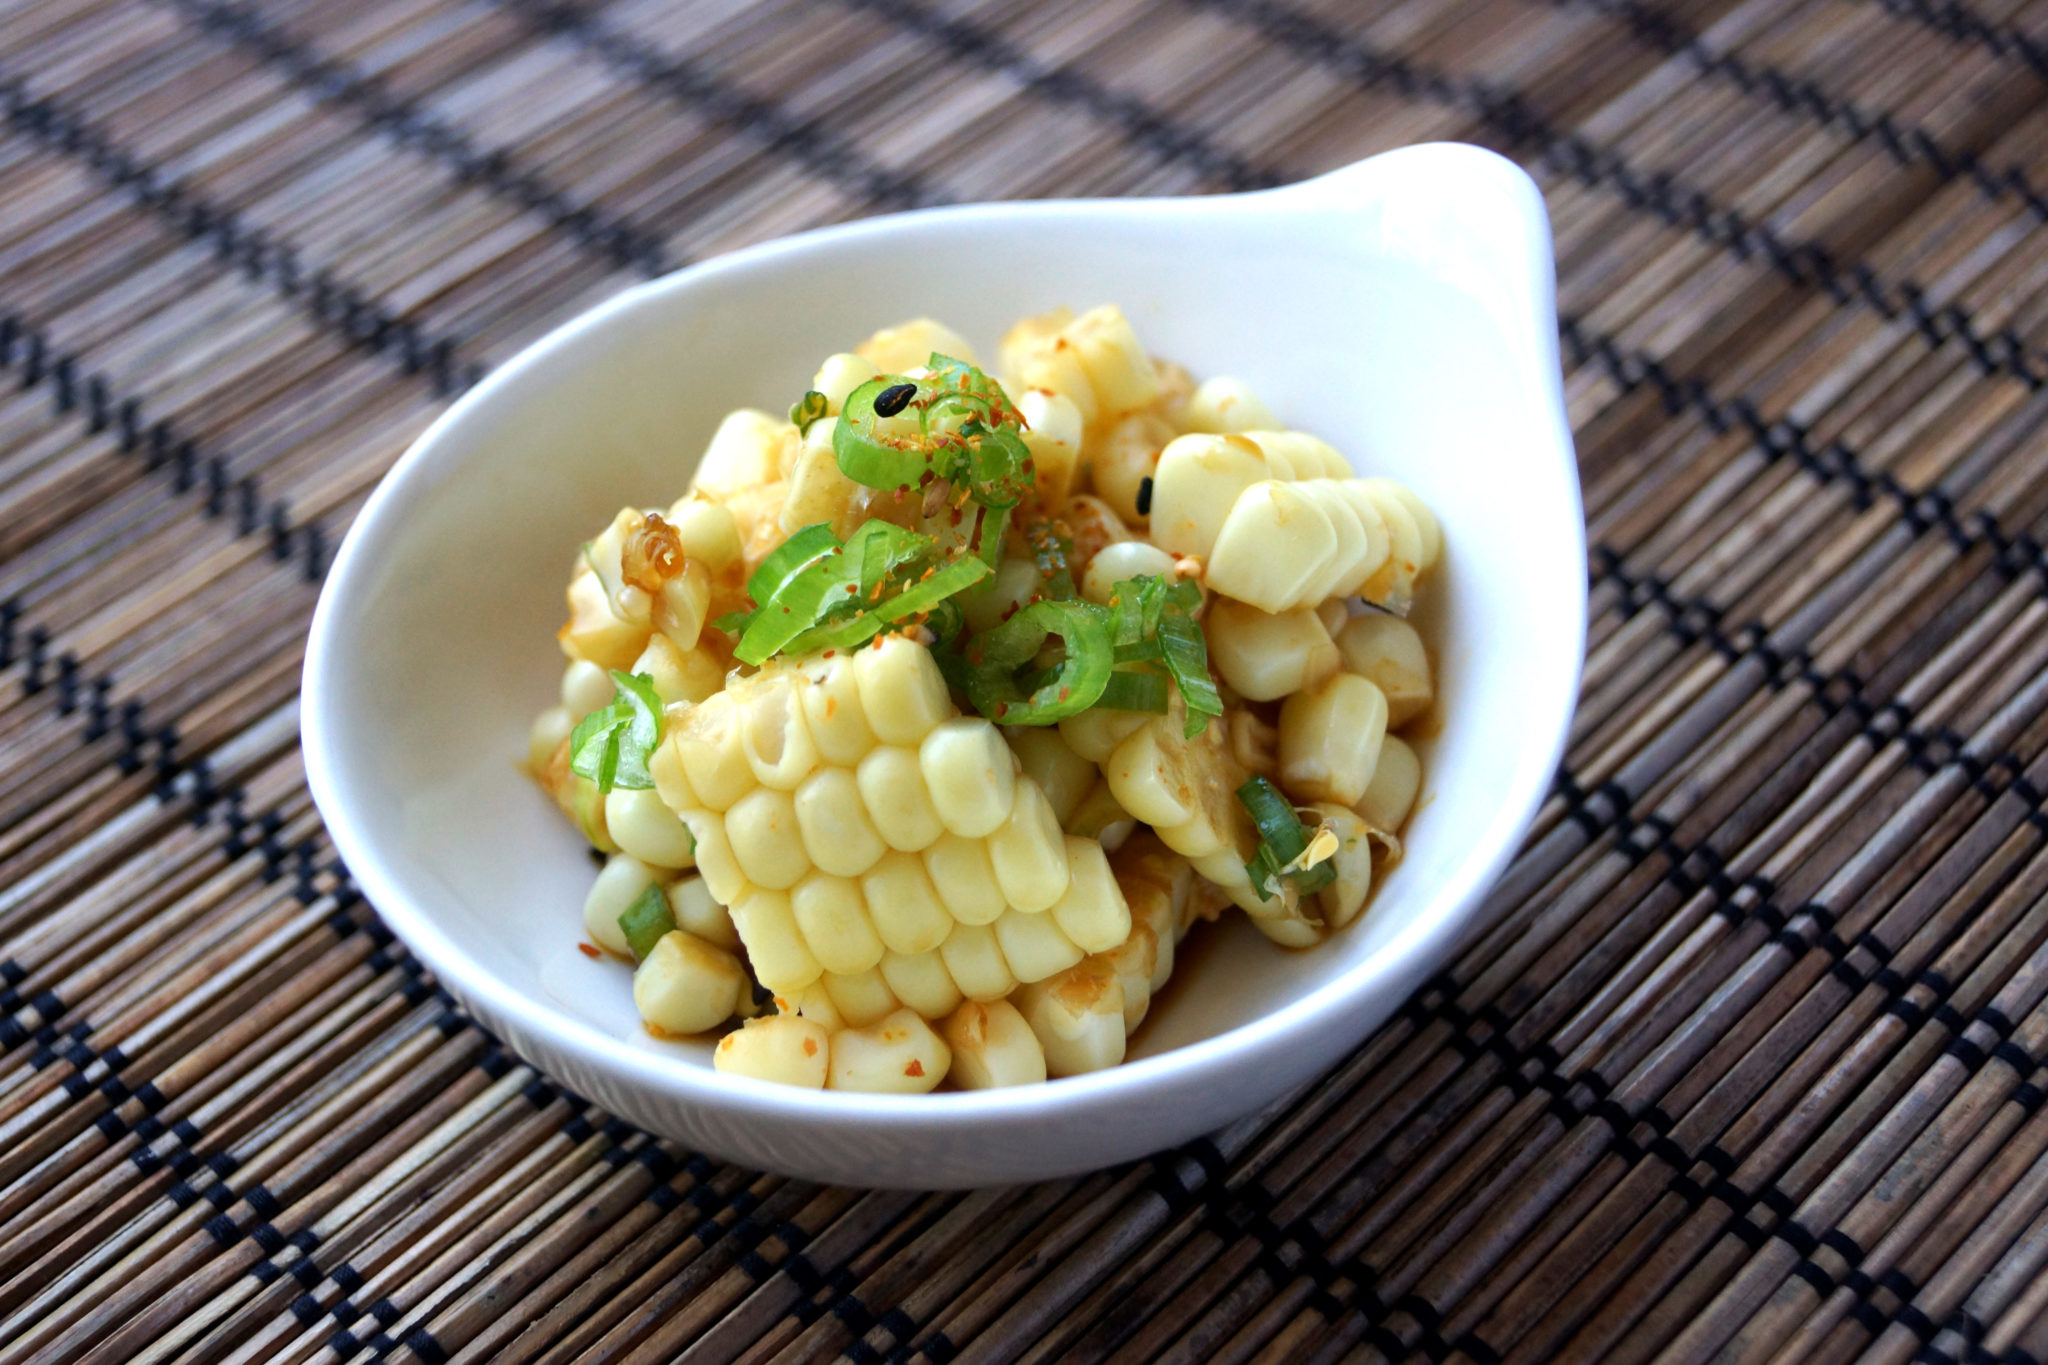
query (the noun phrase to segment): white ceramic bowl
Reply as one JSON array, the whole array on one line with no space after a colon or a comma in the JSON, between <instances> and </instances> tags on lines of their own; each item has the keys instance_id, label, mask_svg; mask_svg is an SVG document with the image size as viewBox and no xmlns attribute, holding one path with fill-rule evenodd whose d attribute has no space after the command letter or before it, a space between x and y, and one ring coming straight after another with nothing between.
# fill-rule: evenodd
<instances>
[{"instance_id":1,"label":"white ceramic bowl","mask_svg":"<svg viewBox=\"0 0 2048 1365\"><path fill-rule=\"evenodd\" d=\"M955 1187L1049 1178L1130 1159L1214 1130L1337 1063L1443 960L1528 827L1558 760L1577 687L1585 619L1583 526L1571 442L1561 405L1548 225L1538 190L1509 162L1470 146L1436 145L1396 151L1287 189L1223 198L994 204L920 212L827 229L741 251L626 292L530 347L450 408L387 475L343 543L314 618L304 679L303 744L312 791L341 853L384 920L476 1018L546 1072L628 1120L734 1162L859 1186ZM1245 377L1287 422L1328 439L1365 470L1406 480L1440 516L1447 549L1425 630L1438 659L1442 734L1425 747L1426 793L1408 831L1407 854L1358 923L1313 952L1285 953L1238 923L1205 930L1121 1068L1032 1088L907 1098L804 1091L716 1075L705 1043L657 1042L640 1029L624 968L580 955L581 903L594 869L580 838L515 767L531 715L554 699L563 662L554 640L573 549L623 505L665 505L683 490L711 430L731 407L786 408L824 356L909 315L938 316L991 356L1000 331L1027 313L1116 301L1149 347L1195 372Z\"/></svg>"}]
</instances>

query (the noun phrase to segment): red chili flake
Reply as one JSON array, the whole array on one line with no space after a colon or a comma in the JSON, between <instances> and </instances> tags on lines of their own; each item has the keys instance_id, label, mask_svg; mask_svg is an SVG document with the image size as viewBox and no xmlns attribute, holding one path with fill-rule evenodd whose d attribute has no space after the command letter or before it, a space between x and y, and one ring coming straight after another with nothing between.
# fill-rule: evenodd
<instances>
[{"instance_id":1,"label":"red chili flake","mask_svg":"<svg viewBox=\"0 0 2048 1365\"><path fill-rule=\"evenodd\" d=\"M1058 696L1058 701L1065 702L1071 697L1071 686L1062 686L1059 691Z\"/></svg>"},{"instance_id":2,"label":"red chili flake","mask_svg":"<svg viewBox=\"0 0 2048 1365\"><path fill-rule=\"evenodd\" d=\"M858 590L857 584L847 584L845 587L845 591L850 594L855 594Z\"/></svg>"},{"instance_id":3,"label":"red chili flake","mask_svg":"<svg viewBox=\"0 0 2048 1365\"><path fill-rule=\"evenodd\" d=\"M923 1077L925 1072L919 1059L912 1059L904 1069L904 1075L912 1077Z\"/></svg>"},{"instance_id":4,"label":"red chili flake","mask_svg":"<svg viewBox=\"0 0 2048 1365\"><path fill-rule=\"evenodd\" d=\"M829 649L824 650L822 656L824 658L829 659L835 656L837 650L828 648Z\"/></svg>"},{"instance_id":5,"label":"red chili flake","mask_svg":"<svg viewBox=\"0 0 2048 1365\"><path fill-rule=\"evenodd\" d=\"M999 718L1007 713L1009 708L1009 704L1005 702L998 702L996 714Z\"/></svg>"},{"instance_id":6,"label":"red chili flake","mask_svg":"<svg viewBox=\"0 0 2048 1365\"><path fill-rule=\"evenodd\" d=\"M586 942L579 942L577 947L586 957L597 959L602 957L601 950Z\"/></svg>"},{"instance_id":7,"label":"red chili flake","mask_svg":"<svg viewBox=\"0 0 2048 1365\"><path fill-rule=\"evenodd\" d=\"M814 1038L807 1037L802 1040L802 1047L806 1056L815 1056L818 1050L818 1046Z\"/></svg>"}]
</instances>

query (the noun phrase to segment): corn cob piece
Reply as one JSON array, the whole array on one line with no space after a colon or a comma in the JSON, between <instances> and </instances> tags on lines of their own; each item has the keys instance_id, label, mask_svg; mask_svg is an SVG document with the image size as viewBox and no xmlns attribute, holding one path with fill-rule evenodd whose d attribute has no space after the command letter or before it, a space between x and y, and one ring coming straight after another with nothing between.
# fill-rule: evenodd
<instances>
[{"instance_id":1,"label":"corn cob piece","mask_svg":"<svg viewBox=\"0 0 2048 1365\"><path fill-rule=\"evenodd\" d=\"M939 1018L964 999L997 1000L1021 983L1049 976L1129 937L1129 912L1098 841L1066 836L1052 804L987 720L958 714L928 649L894 635L849 654L778 663L677 714L650 766L659 794L695 836L697 867L712 897L726 906L758 977L769 989L793 999L818 982L843 1014L877 1018L900 1005Z\"/></svg>"},{"instance_id":2,"label":"corn cob piece","mask_svg":"<svg viewBox=\"0 0 2048 1365\"><path fill-rule=\"evenodd\" d=\"M1357 594L1400 615L1408 610L1418 577L1436 563L1442 543L1435 519L1410 491L1388 479L1318 478L1289 482L1266 480L1247 486L1236 497L1217 529L1204 580L1217 592L1274 613L1315 606L1331 597Z\"/></svg>"},{"instance_id":3,"label":"corn cob piece","mask_svg":"<svg viewBox=\"0 0 2048 1365\"><path fill-rule=\"evenodd\" d=\"M1189 434L1175 439L1162 450L1155 470L1149 532L1154 543L1176 554L1208 558L1226 519L1240 495L1260 482L1348 478L1351 471L1341 456L1327 444L1303 433L1282 431L1253 431L1222 434Z\"/></svg>"},{"instance_id":4,"label":"corn cob piece","mask_svg":"<svg viewBox=\"0 0 2048 1365\"><path fill-rule=\"evenodd\" d=\"M1172 974L1176 939L1183 932L1192 879L1188 863L1148 834L1133 838L1112 862L1113 874L1133 911L1130 935L1118 946L1092 955L1060 973L1021 987L1011 1000L1039 1043L1045 1074L1058 1077L1113 1067L1124 1059L1129 1037L1146 1017L1153 995Z\"/></svg>"}]
</instances>

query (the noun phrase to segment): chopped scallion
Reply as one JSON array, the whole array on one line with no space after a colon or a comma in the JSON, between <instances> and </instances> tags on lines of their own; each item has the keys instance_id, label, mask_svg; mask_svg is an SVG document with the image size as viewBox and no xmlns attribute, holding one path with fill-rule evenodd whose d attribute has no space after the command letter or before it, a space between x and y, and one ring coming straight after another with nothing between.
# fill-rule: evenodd
<instances>
[{"instance_id":1,"label":"chopped scallion","mask_svg":"<svg viewBox=\"0 0 2048 1365\"><path fill-rule=\"evenodd\" d=\"M618 917L618 924L636 961L643 961L666 934L677 929L670 905L661 887L651 883Z\"/></svg>"},{"instance_id":2,"label":"chopped scallion","mask_svg":"<svg viewBox=\"0 0 2048 1365\"><path fill-rule=\"evenodd\" d=\"M1284 875L1302 895L1314 894L1335 881L1335 867L1327 861L1302 869L1285 871L1308 847L1309 832L1283 794L1270 780L1256 775L1237 789L1236 796L1252 818L1261 838L1256 853L1245 866L1254 887L1262 899L1271 900L1280 893L1279 881Z\"/></svg>"}]
</instances>

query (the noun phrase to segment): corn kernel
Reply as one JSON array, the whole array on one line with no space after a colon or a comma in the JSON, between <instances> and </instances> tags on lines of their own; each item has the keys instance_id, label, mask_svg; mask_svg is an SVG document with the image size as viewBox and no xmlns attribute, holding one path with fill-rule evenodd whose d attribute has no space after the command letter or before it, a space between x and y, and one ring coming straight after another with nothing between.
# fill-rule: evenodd
<instances>
[{"instance_id":1,"label":"corn kernel","mask_svg":"<svg viewBox=\"0 0 2048 1365\"><path fill-rule=\"evenodd\" d=\"M947 834L923 851L922 861L929 877L954 919L960 924L979 925L991 923L1008 908L1002 887L998 884L987 843Z\"/></svg>"},{"instance_id":2,"label":"corn kernel","mask_svg":"<svg viewBox=\"0 0 2048 1365\"><path fill-rule=\"evenodd\" d=\"M804 943L789 898L786 892L750 887L729 903L730 914L745 946L756 977L769 991L788 996L795 995L820 977L823 969Z\"/></svg>"},{"instance_id":3,"label":"corn kernel","mask_svg":"<svg viewBox=\"0 0 2048 1365\"><path fill-rule=\"evenodd\" d=\"M951 1078L962 1088L972 1090L1041 1083L1048 1077L1042 1047L1021 1014L1005 1000L989 1002L967 1001L945 1018L940 1031L952 1050Z\"/></svg>"},{"instance_id":4,"label":"corn kernel","mask_svg":"<svg viewBox=\"0 0 2048 1365\"><path fill-rule=\"evenodd\" d=\"M1015 998L1019 1011L1041 1044L1049 1076L1071 1076L1104 1069L1121 1063L1125 1054L1124 991L1117 973L1100 959L1091 959L1020 990Z\"/></svg>"},{"instance_id":5,"label":"corn kernel","mask_svg":"<svg viewBox=\"0 0 2048 1365\"><path fill-rule=\"evenodd\" d=\"M663 935L636 969L633 978L633 998L642 1019L669 1034L695 1034L714 1028L734 1014L747 979L737 959L722 949L679 929Z\"/></svg>"},{"instance_id":6,"label":"corn kernel","mask_svg":"<svg viewBox=\"0 0 2048 1365\"><path fill-rule=\"evenodd\" d=\"M1328 801L1348 806L1362 799L1377 764L1386 729L1387 702L1377 687L1357 674L1339 672L1316 687L1287 698L1280 715L1280 782L1297 799Z\"/></svg>"},{"instance_id":7,"label":"corn kernel","mask_svg":"<svg viewBox=\"0 0 2048 1365\"><path fill-rule=\"evenodd\" d=\"M861 888L872 920L885 944L895 953L909 955L923 954L937 948L951 931L955 923L918 856L890 850L861 879Z\"/></svg>"},{"instance_id":8,"label":"corn kernel","mask_svg":"<svg viewBox=\"0 0 2048 1365\"><path fill-rule=\"evenodd\" d=\"M1049 910L1067 890L1070 874L1062 830L1048 801L1032 782L1018 784L1010 817L986 842L996 881L1008 906L1028 914Z\"/></svg>"},{"instance_id":9,"label":"corn kernel","mask_svg":"<svg viewBox=\"0 0 2048 1365\"><path fill-rule=\"evenodd\" d=\"M934 950L914 955L908 955L892 952L884 955L879 968L892 993L906 1006L928 1020L942 1018L959 1006L963 998L938 952Z\"/></svg>"},{"instance_id":10,"label":"corn kernel","mask_svg":"<svg viewBox=\"0 0 2048 1365\"><path fill-rule=\"evenodd\" d=\"M874 967L880 961L885 948L868 916L860 888L848 879L814 872L796 884L790 892L790 905L807 947L827 972L838 974L860 973Z\"/></svg>"},{"instance_id":11,"label":"corn kernel","mask_svg":"<svg viewBox=\"0 0 2048 1365\"><path fill-rule=\"evenodd\" d=\"M1036 981L1063 970L1081 960L1083 952L1068 939L1051 915L1026 913L1012 909L998 919L993 926L997 940L1012 974L1021 982Z\"/></svg>"},{"instance_id":12,"label":"corn kernel","mask_svg":"<svg viewBox=\"0 0 2048 1365\"><path fill-rule=\"evenodd\" d=\"M851 768L877 744L861 706L855 672L841 655L830 659L814 656L802 665L810 684L800 690L804 722L821 758L827 763Z\"/></svg>"},{"instance_id":13,"label":"corn kernel","mask_svg":"<svg viewBox=\"0 0 2048 1365\"><path fill-rule=\"evenodd\" d=\"M854 773L844 768L827 767L814 772L797 791L793 805L805 849L811 862L823 871L842 877L856 877L867 871L888 850L863 804Z\"/></svg>"},{"instance_id":14,"label":"corn kernel","mask_svg":"<svg viewBox=\"0 0 2048 1365\"><path fill-rule=\"evenodd\" d=\"M1406 620L1374 612L1347 622L1337 641L1346 668L1372 681L1387 698L1389 729L1398 728L1428 710L1433 701L1433 686L1426 652L1418 633Z\"/></svg>"},{"instance_id":15,"label":"corn kernel","mask_svg":"<svg viewBox=\"0 0 2048 1365\"><path fill-rule=\"evenodd\" d=\"M742 751L756 781L765 786L785 792L795 791L817 766L819 757L795 696L796 674L762 674L738 705Z\"/></svg>"},{"instance_id":16,"label":"corn kernel","mask_svg":"<svg viewBox=\"0 0 2048 1365\"><path fill-rule=\"evenodd\" d=\"M985 1001L1001 999L1015 989L1018 983L1008 964L994 929L988 924L962 924L956 926L939 950L943 962L961 992L967 999Z\"/></svg>"},{"instance_id":17,"label":"corn kernel","mask_svg":"<svg viewBox=\"0 0 2048 1365\"><path fill-rule=\"evenodd\" d=\"M739 950L741 943L726 907L715 899L701 876L683 878L671 884L666 891L672 917L679 928L728 951Z\"/></svg>"},{"instance_id":18,"label":"corn kernel","mask_svg":"<svg viewBox=\"0 0 2048 1365\"><path fill-rule=\"evenodd\" d=\"M822 1090L829 1072L831 1034L815 1022L791 1013L749 1019L744 1027L722 1038L712 1054L716 1071L766 1081Z\"/></svg>"},{"instance_id":19,"label":"corn kernel","mask_svg":"<svg viewBox=\"0 0 2048 1365\"><path fill-rule=\"evenodd\" d=\"M940 820L952 833L969 838L983 838L993 833L1010 817L1015 793L1014 767L1016 761L993 724L979 717L960 717L940 723L925 737L919 749L919 767Z\"/></svg>"},{"instance_id":20,"label":"corn kernel","mask_svg":"<svg viewBox=\"0 0 2048 1365\"><path fill-rule=\"evenodd\" d=\"M930 846L946 832L924 780L917 751L887 745L876 748L860 761L856 774L857 787L864 805L880 836L891 848L915 853Z\"/></svg>"},{"instance_id":21,"label":"corn kernel","mask_svg":"<svg viewBox=\"0 0 2048 1365\"><path fill-rule=\"evenodd\" d=\"M604 797L606 831L622 850L654 866L672 869L690 867L693 863L694 841L680 819L665 805L655 790L616 787Z\"/></svg>"},{"instance_id":22,"label":"corn kernel","mask_svg":"<svg viewBox=\"0 0 2048 1365\"><path fill-rule=\"evenodd\" d=\"M805 853L791 795L768 787L758 787L736 802L725 816L725 833L741 871L751 883L773 890L783 890L795 885L812 867Z\"/></svg>"},{"instance_id":23,"label":"corn kernel","mask_svg":"<svg viewBox=\"0 0 2048 1365\"><path fill-rule=\"evenodd\" d=\"M1083 952L1104 952L1127 940L1132 930L1131 914L1101 846L1095 840L1066 836L1065 851L1070 870L1069 886L1050 913L1063 934Z\"/></svg>"},{"instance_id":24,"label":"corn kernel","mask_svg":"<svg viewBox=\"0 0 2048 1365\"><path fill-rule=\"evenodd\" d=\"M1420 762L1414 750L1399 737L1390 735L1383 740L1371 779L1363 796L1354 806L1370 828L1390 834L1397 833L1405 823L1414 805L1422 775Z\"/></svg>"},{"instance_id":25,"label":"corn kernel","mask_svg":"<svg viewBox=\"0 0 2048 1365\"><path fill-rule=\"evenodd\" d=\"M631 959L633 953L617 920L649 887L657 883L659 875L656 870L637 858L621 853L609 858L591 885L584 905L584 927L592 942L616 956Z\"/></svg>"},{"instance_id":26,"label":"corn kernel","mask_svg":"<svg viewBox=\"0 0 2048 1365\"><path fill-rule=\"evenodd\" d=\"M933 1090L944 1078L951 1064L950 1047L916 1013L902 1009L870 1026L845 1030L832 1036L827 1088L875 1093L923 1094Z\"/></svg>"},{"instance_id":27,"label":"corn kernel","mask_svg":"<svg viewBox=\"0 0 2048 1365\"><path fill-rule=\"evenodd\" d=\"M848 1028L866 1027L895 1012L901 1007L879 970L873 967L857 973L844 974L828 973L820 979L820 983Z\"/></svg>"},{"instance_id":28,"label":"corn kernel","mask_svg":"<svg viewBox=\"0 0 2048 1365\"><path fill-rule=\"evenodd\" d=\"M917 746L931 729L954 713L946 684L928 650L903 636L883 637L878 646L860 648L854 655L860 698L870 726L881 742Z\"/></svg>"}]
</instances>

